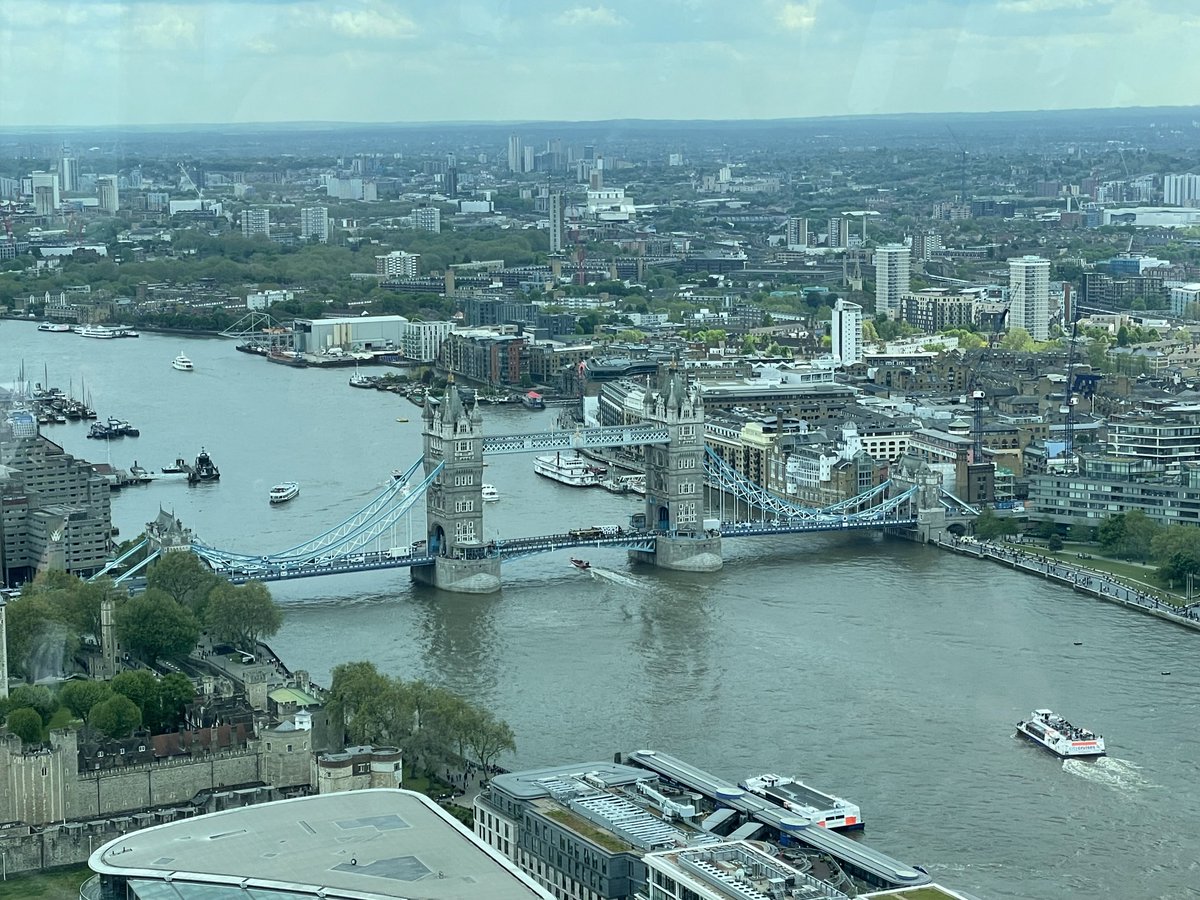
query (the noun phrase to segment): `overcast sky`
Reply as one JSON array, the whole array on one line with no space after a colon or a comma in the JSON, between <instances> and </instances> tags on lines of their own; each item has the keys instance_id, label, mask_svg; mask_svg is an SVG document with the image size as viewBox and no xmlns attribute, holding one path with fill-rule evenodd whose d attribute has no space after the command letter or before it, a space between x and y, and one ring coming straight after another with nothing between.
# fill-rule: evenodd
<instances>
[{"instance_id":1,"label":"overcast sky","mask_svg":"<svg viewBox=\"0 0 1200 900\"><path fill-rule=\"evenodd\" d=\"M769 118L823 115L1198 104L1200 97L1200 0L558 0L46 0L4 0L0 18L0 126L302 121L448 121L640 118Z\"/></svg>"}]
</instances>

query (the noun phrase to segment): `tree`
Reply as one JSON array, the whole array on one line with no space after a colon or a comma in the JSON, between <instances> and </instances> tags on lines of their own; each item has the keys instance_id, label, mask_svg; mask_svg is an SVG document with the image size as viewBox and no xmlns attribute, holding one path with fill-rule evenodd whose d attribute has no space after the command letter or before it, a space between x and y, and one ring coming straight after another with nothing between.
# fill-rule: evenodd
<instances>
[{"instance_id":1,"label":"tree","mask_svg":"<svg viewBox=\"0 0 1200 900\"><path fill-rule=\"evenodd\" d=\"M120 672L111 681L112 693L128 698L139 710L142 721L151 724L161 718L161 710L159 680L150 671L143 669Z\"/></svg>"},{"instance_id":2,"label":"tree","mask_svg":"<svg viewBox=\"0 0 1200 900\"><path fill-rule=\"evenodd\" d=\"M1130 343L1130 334L1129 330L1125 325L1121 325L1117 332L1116 341L1118 347L1127 347Z\"/></svg>"},{"instance_id":3,"label":"tree","mask_svg":"<svg viewBox=\"0 0 1200 900\"><path fill-rule=\"evenodd\" d=\"M1144 562L1150 559L1152 542L1157 534L1162 531L1162 527L1152 520L1142 510L1132 510L1125 515L1125 532L1122 552L1122 556Z\"/></svg>"},{"instance_id":4,"label":"tree","mask_svg":"<svg viewBox=\"0 0 1200 900\"><path fill-rule=\"evenodd\" d=\"M60 703L71 711L75 718L86 720L92 708L111 696L112 692L108 684L94 681L71 681L60 690L58 697Z\"/></svg>"},{"instance_id":5,"label":"tree","mask_svg":"<svg viewBox=\"0 0 1200 900\"><path fill-rule=\"evenodd\" d=\"M196 699L196 689L190 680L182 673L174 672L162 678L158 683L158 709L159 717L154 727L154 733L175 728L182 721L185 707Z\"/></svg>"},{"instance_id":6,"label":"tree","mask_svg":"<svg viewBox=\"0 0 1200 900\"><path fill-rule=\"evenodd\" d=\"M1125 536L1125 514L1117 514L1106 517L1101 523L1097 530L1097 538L1104 552L1110 554L1118 554L1123 545Z\"/></svg>"},{"instance_id":7,"label":"tree","mask_svg":"<svg viewBox=\"0 0 1200 900\"><path fill-rule=\"evenodd\" d=\"M209 630L219 639L228 641L238 647L252 651L260 639L274 635L282 625L282 613L265 586L259 582L251 582L240 586L222 584L213 590L209 596L205 617Z\"/></svg>"},{"instance_id":8,"label":"tree","mask_svg":"<svg viewBox=\"0 0 1200 900\"><path fill-rule=\"evenodd\" d=\"M476 710L467 731L467 743L482 769L486 771L504 751L514 752L516 748L513 732L507 724L494 718L491 713L485 710Z\"/></svg>"},{"instance_id":9,"label":"tree","mask_svg":"<svg viewBox=\"0 0 1200 900\"><path fill-rule=\"evenodd\" d=\"M1151 547L1153 557L1158 566L1159 577L1169 583L1184 582L1188 576L1200 573L1200 530L1194 526L1171 525L1157 533L1152 540Z\"/></svg>"},{"instance_id":10,"label":"tree","mask_svg":"<svg viewBox=\"0 0 1200 900\"><path fill-rule=\"evenodd\" d=\"M47 687L39 685L20 685L10 693L8 705L9 711L24 708L32 709L44 724L48 724L58 706L58 702Z\"/></svg>"},{"instance_id":11,"label":"tree","mask_svg":"<svg viewBox=\"0 0 1200 900\"><path fill-rule=\"evenodd\" d=\"M119 738L127 736L142 725L142 716L138 707L128 698L119 693L93 707L88 722L90 727L111 738Z\"/></svg>"},{"instance_id":12,"label":"tree","mask_svg":"<svg viewBox=\"0 0 1200 900\"><path fill-rule=\"evenodd\" d=\"M18 736L24 744L36 744L42 742L43 728L43 723L41 718L35 710L27 707L22 707L10 711L5 719L5 723L10 732Z\"/></svg>"},{"instance_id":13,"label":"tree","mask_svg":"<svg viewBox=\"0 0 1200 900\"><path fill-rule=\"evenodd\" d=\"M1057 552L1063 550L1063 542L1062 538L1058 533L1054 533L1049 538L1047 542L1047 548L1052 552Z\"/></svg>"},{"instance_id":14,"label":"tree","mask_svg":"<svg viewBox=\"0 0 1200 900\"><path fill-rule=\"evenodd\" d=\"M116 610L115 623L118 639L136 655L147 662L153 662L161 658L178 658L184 656L194 647L199 634L199 627L195 617L190 610L176 602L171 596L159 589L148 589L144 594L127 600Z\"/></svg>"},{"instance_id":15,"label":"tree","mask_svg":"<svg viewBox=\"0 0 1200 900\"><path fill-rule=\"evenodd\" d=\"M168 553L160 555L148 572L147 587L163 591L180 604L190 609L198 619L203 619L205 606L211 591L224 582L193 553Z\"/></svg>"},{"instance_id":16,"label":"tree","mask_svg":"<svg viewBox=\"0 0 1200 900\"><path fill-rule=\"evenodd\" d=\"M1068 537L1072 542L1081 543L1087 543L1093 541L1093 529L1090 527L1081 523L1076 523L1070 526Z\"/></svg>"},{"instance_id":17,"label":"tree","mask_svg":"<svg viewBox=\"0 0 1200 900\"><path fill-rule=\"evenodd\" d=\"M1006 350L1018 352L1028 352L1033 350L1035 345L1033 340L1028 331L1024 327L1017 326L1010 329L1005 335L1001 343L1001 347Z\"/></svg>"}]
</instances>

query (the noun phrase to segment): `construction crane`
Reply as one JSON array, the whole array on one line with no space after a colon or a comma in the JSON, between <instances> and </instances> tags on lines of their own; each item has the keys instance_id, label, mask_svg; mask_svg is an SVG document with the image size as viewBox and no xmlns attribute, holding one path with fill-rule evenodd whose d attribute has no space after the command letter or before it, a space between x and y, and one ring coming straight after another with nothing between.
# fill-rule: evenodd
<instances>
[{"instance_id":1,"label":"construction crane","mask_svg":"<svg viewBox=\"0 0 1200 900\"><path fill-rule=\"evenodd\" d=\"M203 194L201 190L193 180L187 171L183 163L181 162L177 165L184 179L184 186L194 191L200 201L203 201Z\"/></svg>"},{"instance_id":2,"label":"construction crane","mask_svg":"<svg viewBox=\"0 0 1200 900\"><path fill-rule=\"evenodd\" d=\"M1074 436L1075 424L1075 407L1078 401L1075 390L1075 376L1074 372L1078 330L1078 314L1073 314L1068 354L1063 406L1059 410L1064 416L1064 455L1069 471L1075 471Z\"/></svg>"}]
</instances>

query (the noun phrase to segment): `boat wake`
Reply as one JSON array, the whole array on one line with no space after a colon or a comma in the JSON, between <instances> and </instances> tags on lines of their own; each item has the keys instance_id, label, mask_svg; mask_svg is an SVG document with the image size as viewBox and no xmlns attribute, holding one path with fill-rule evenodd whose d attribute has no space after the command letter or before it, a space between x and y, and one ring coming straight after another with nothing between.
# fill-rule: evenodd
<instances>
[{"instance_id":1,"label":"boat wake","mask_svg":"<svg viewBox=\"0 0 1200 900\"><path fill-rule=\"evenodd\" d=\"M595 576L613 583L642 590L650 590L651 588L646 584L632 577L610 570L599 568L593 565L589 571Z\"/></svg>"},{"instance_id":2,"label":"boat wake","mask_svg":"<svg viewBox=\"0 0 1200 900\"><path fill-rule=\"evenodd\" d=\"M1140 775L1141 767L1127 760L1107 756L1091 761L1068 759L1063 761L1063 771L1093 782L1107 786L1120 791L1132 793L1156 786Z\"/></svg>"}]
</instances>

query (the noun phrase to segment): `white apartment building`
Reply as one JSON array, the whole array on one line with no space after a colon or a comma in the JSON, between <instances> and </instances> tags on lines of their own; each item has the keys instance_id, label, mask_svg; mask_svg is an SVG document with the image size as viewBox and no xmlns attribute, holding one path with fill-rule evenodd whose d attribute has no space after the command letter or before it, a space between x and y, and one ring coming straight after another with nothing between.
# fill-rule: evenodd
<instances>
[{"instance_id":1,"label":"white apartment building","mask_svg":"<svg viewBox=\"0 0 1200 900\"><path fill-rule=\"evenodd\" d=\"M1200 206L1200 174L1187 173L1179 175L1164 175L1164 203L1168 205L1190 207Z\"/></svg>"},{"instance_id":2,"label":"white apartment building","mask_svg":"<svg viewBox=\"0 0 1200 900\"><path fill-rule=\"evenodd\" d=\"M1049 287L1050 261L1037 256L1028 255L1008 260L1010 277L1009 288L1010 309L1009 316L1009 328L1020 327L1025 329L1035 341L1046 341L1049 336Z\"/></svg>"},{"instance_id":3,"label":"white apartment building","mask_svg":"<svg viewBox=\"0 0 1200 900\"><path fill-rule=\"evenodd\" d=\"M119 183L117 175L102 175L97 177L97 192L99 209L103 212L112 215L120 209L119 196Z\"/></svg>"},{"instance_id":4,"label":"white apartment building","mask_svg":"<svg viewBox=\"0 0 1200 900\"><path fill-rule=\"evenodd\" d=\"M901 310L901 297L910 292L910 249L902 244L893 243L881 246L875 250L876 292L876 314L897 317Z\"/></svg>"},{"instance_id":5,"label":"white apartment building","mask_svg":"<svg viewBox=\"0 0 1200 900\"><path fill-rule=\"evenodd\" d=\"M1200 305L1200 283L1191 283L1187 284L1170 287L1170 309L1173 316L1182 317L1192 317L1198 303Z\"/></svg>"},{"instance_id":6,"label":"white apartment building","mask_svg":"<svg viewBox=\"0 0 1200 900\"><path fill-rule=\"evenodd\" d=\"M403 355L408 359L423 362L432 362L437 358L441 345L453 329L453 323L444 321L409 321L406 326L402 341Z\"/></svg>"},{"instance_id":7,"label":"white apartment building","mask_svg":"<svg viewBox=\"0 0 1200 900\"><path fill-rule=\"evenodd\" d=\"M551 253L561 253L565 246L565 214L564 199L561 191L551 191L548 200L549 222L549 248Z\"/></svg>"},{"instance_id":8,"label":"white apartment building","mask_svg":"<svg viewBox=\"0 0 1200 900\"><path fill-rule=\"evenodd\" d=\"M510 172L517 173L523 172L524 157L523 146L523 142L520 136L516 135L511 135L508 140L507 156L508 168Z\"/></svg>"},{"instance_id":9,"label":"white apartment building","mask_svg":"<svg viewBox=\"0 0 1200 900\"><path fill-rule=\"evenodd\" d=\"M321 206L308 208L301 208L300 213L301 237L307 240L322 243L328 243L329 237L329 223L328 208Z\"/></svg>"},{"instance_id":10,"label":"white apartment building","mask_svg":"<svg viewBox=\"0 0 1200 900\"><path fill-rule=\"evenodd\" d=\"M58 174L39 171L31 172L27 183L29 188L25 192L37 198L38 188L48 188L50 193L50 200L53 210L57 210L61 202L60 191L60 183Z\"/></svg>"},{"instance_id":11,"label":"white apartment building","mask_svg":"<svg viewBox=\"0 0 1200 900\"><path fill-rule=\"evenodd\" d=\"M396 250L382 255L375 255L376 267L376 274L385 278L415 278L418 274L418 266L420 255L400 250Z\"/></svg>"},{"instance_id":12,"label":"white apartment building","mask_svg":"<svg viewBox=\"0 0 1200 900\"><path fill-rule=\"evenodd\" d=\"M863 308L859 305L839 298L833 309L831 325L831 350L833 358L845 367L864 360L863 342Z\"/></svg>"},{"instance_id":13,"label":"white apartment building","mask_svg":"<svg viewBox=\"0 0 1200 900\"><path fill-rule=\"evenodd\" d=\"M346 200L359 200L373 202L378 199L376 182L359 178L342 178L331 176L326 179L327 197Z\"/></svg>"},{"instance_id":14,"label":"white apartment building","mask_svg":"<svg viewBox=\"0 0 1200 900\"><path fill-rule=\"evenodd\" d=\"M294 292L283 290L266 290L268 291L248 292L246 299L246 309L252 311L260 311L265 310L273 304L290 300L294 298Z\"/></svg>"},{"instance_id":15,"label":"white apartment building","mask_svg":"<svg viewBox=\"0 0 1200 900\"><path fill-rule=\"evenodd\" d=\"M436 233L441 233L441 213L439 207L429 206L415 208L411 216L414 229Z\"/></svg>"},{"instance_id":16,"label":"white apartment building","mask_svg":"<svg viewBox=\"0 0 1200 900\"><path fill-rule=\"evenodd\" d=\"M263 236L270 237L270 210L263 207L250 207L241 212L241 229L243 237Z\"/></svg>"},{"instance_id":17,"label":"white apartment building","mask_svg":"<svg viewBox=\"0 0 1200 900\"><path fill-rule=\"evenodd\" d=\"M785 244L788 250L803 250L808 248L809 230L808 219L804 217L789 217L786 224L785 235Z\"/></svg>"}]
</instances>

